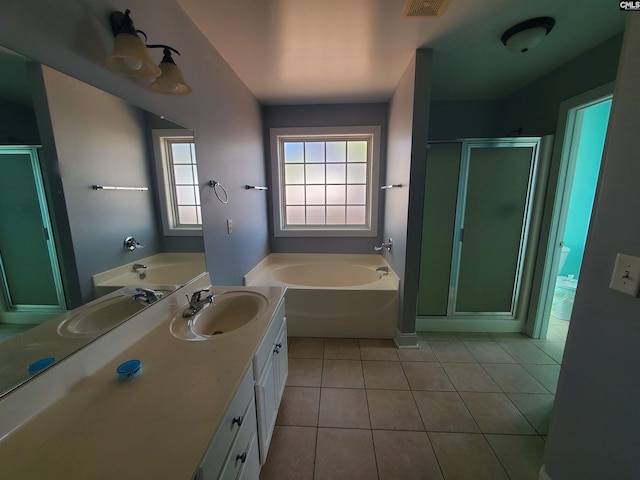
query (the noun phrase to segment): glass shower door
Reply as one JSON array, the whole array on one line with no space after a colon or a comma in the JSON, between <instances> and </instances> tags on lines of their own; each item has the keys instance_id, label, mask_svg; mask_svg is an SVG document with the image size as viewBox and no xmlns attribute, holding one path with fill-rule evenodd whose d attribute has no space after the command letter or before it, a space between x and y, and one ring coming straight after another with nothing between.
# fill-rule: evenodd
<instances>
[{"instance_id":1,"label":"glass shower door","mask_svg":"<svg viewBox=\"0 0 640 480\"><path fill-rule=\"evenodd\" d=\"M455 315L473 316L478 315L507 316L514 317L517 301L524 257L532 199L538 146L538 140L512 139L490 142L463 142L463 152L456 224L457 237L454 246L450 292L449 312Z\"/></svg>"}]
</instances>

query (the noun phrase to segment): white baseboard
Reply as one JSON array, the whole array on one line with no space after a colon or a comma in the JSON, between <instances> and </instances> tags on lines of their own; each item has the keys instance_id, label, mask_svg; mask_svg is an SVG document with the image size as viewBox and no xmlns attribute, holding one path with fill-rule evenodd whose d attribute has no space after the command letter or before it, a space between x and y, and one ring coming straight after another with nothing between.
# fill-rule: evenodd
<instances>
[{"instance_id":1,"label":"white baseboard","mask_svg":"<svg viewBox=\"0 0 640 480\"><path fill-rule=\"evenodd\" d=\"M398 348L418 348L417 339L417 335L415 332L411 333L403 333L398 330L394 339L395 343Z\"/></svg>"}]
</instances>

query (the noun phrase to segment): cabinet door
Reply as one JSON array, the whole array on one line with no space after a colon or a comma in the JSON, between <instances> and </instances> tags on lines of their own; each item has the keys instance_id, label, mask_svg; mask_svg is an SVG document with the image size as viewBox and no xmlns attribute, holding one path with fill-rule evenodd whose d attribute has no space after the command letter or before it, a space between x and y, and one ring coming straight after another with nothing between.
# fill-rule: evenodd
<instances>
[{"instance_id":1,"label":"cabinet door","mask_svg":"<svg viewBox=\"0 0 640 480\"><path fill-rule=\"evenodd\" d=\"M274 353L274 365L276 369L277 395L277 405L279 406L285 387L288 374L288 353L287 338L286 319L284 319L282 326L277 338Z\"/></svg>"},{"instance_id":2,"label":"cabinet door","mask_svg":"<svg viewBox=\"0 0 640 480\"><path fill-rule=\"evenodd\" d=\"M274 363L274 355L269 356L261 377L256 384L256 398L258 417L258 427L260 456L261 464L265 464L271 436L275 425L279 403L277 376L276 369Z\"/></svg>"}]
</instances>

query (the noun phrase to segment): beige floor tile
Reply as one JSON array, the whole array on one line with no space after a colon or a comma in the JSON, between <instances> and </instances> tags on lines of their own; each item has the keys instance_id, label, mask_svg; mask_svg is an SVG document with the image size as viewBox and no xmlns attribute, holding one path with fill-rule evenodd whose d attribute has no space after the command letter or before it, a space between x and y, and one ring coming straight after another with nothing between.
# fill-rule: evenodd
<instances>
[{"instance_id":1,"label":"beige floor tile","mask_svg":"<svg viewBox=\"0 0 640 480\"><path fill-rule=\"evenodd\" d=\"M443 363L441 364L457 391L486 392L501 392L500 388L485 371L480 364L468 363Z\"/></svg>"},{"instance_id":2,"label":"beige floor tile","mask_svg":"<svg viewBox=\"0 0 640 480\"><path fill-rule=\"evenodd\" d=\"M541 384L519 364L482 364L484 368L504 392L513 393L547 393L547 391L542 384Z\"/></svg>"},{"instance_id":3,"label":"beige floor tile","mask_svg":"<svg viewBox=\"0 0 640 480\"><path fill-rule=\"evenodd\" d=\"M386 389L409 390L409 386L400 362L386 361L363 361L362 363L366 388L381 389Z\"/></svg>"},{"instance_id":4,"label":"beige floor tile","mask_svg":"<svg viewBox=\"0 0 640 480\"><path fill-rule=\"evenodd\" d=\"M507 472L511 480L537 480L543 461L543 455L545 446L545 442L538 436L498 435L487 435L486 437L498 458Z\"/></svg>"},{"instance_id":5,"label":"beige floor tile","mask_svg":"<svg viewBox=\"0 0 640 480\"><path fill-rule=\"evenodd\" d=\"M490 337L495 341L522 341L529 342L529 337L522 333L510 332L506 332L502 333L490 333Z\"/></svg>"},{"instance_id":6,"label":"beige floor tile","mask_svg":"<svg viewBox=\"0 0 640 480\"><path fill-rule=\"evenodd\" d=\"M320 388L308 387L296 387L286 386L284 392L283 397L278 412L276 423L277 425L300 426L317 426L320 401Z\"/></svg>"},{"instance_id":7,"label":"beige floor tile","mask_svg":"<svg viewBox=\"0 0 640 480\"><path fill-rule=\"evenodd\" d=\"M400 360L404 362L408 361L431 362L436 362L438 361L430 346L426 342L421 340L418 344L418 348L405 348L397 349L397 353Z\"/></svg>"},{"instance_id":8,"label":"beige floor tile","mask_svg":"<svg viewBox=\"0 0 640 480\"><path fill-rule=\"evenodd\" d=\"M473 363L477 362L476 360L462 342L432 342L430 345L437 358L441 362L469 362Z\"/></svg>"},{"instance_id":9,"label":"beige floor tile","mask_svg":"<svg viewBox=\"0 0 640 480\"><path fill-rule=\"evenodd\" d=\"M464 343L467 348L479 363L517 363L497 342L471 342L465 341Z\"/></svg>"},{"instance_id":10,"label":"beige floor tile","mask_svg":"<svg viewBox=\"0 0 640 480\"><path fill-rule=\"evenodd\" d=\"M430 343L431 342L445 341L452 342L458 342L460 341L456 334L452 332L417 332L419 337L420 338L425 340Z\"/></svg>"},{"instance_id":11,"label":"beige floor tile","mask_svg":"<svg viewBox=\"0 0 640 480\"><path fill-rule=\"evenodd\" d=\"M413 391L414 399L417 405L425 427L427 431L470 433L479 433L480 430L458 393L454 392L439 392Z\"/></svg>"},{"instance_id":12,"label":"beige floor tile","mask_svg":"<svg viewBox=\"0 0 640 480\"><path fill-rule=\"evenodd\" d=\"M311 338L295 337L290 341L288 354L290 358L317 358L322 359L324 355L324 338Z\"/></svg>"},{"instance_id":13,"label":"beige floor tile","mask_svg":"<svg viewBox=\"0 0 640 480\"><path fill-rule=\"evenodd\" d=\"M417 362L402 362L402 366L407 379L412 390L452 391L455 389L442 367L439 363Z\"/></svg>"},{"instance_id":14,"label":"beige floor tile","mask_svg":"<svg viewBox=\"0 0 640 480\"><path fill-rule=\"evenodd\" d=\"M510 434L518 434L527 435L536 433L524 416L519 411L504 393L487 393L461 392L460 394L467 407L483 433Z\"/></svg>"},{"instance_id":15,"label":"beige floor tile","mask_svg":"<svg viewBox=\"0 0 640 480\"><path fill-rule=\"evenodd\" d=\"M565 342L552 341L547 339L542 340L531 340L535 345L560 364L562 363L563 355L564 354Z\"/></svg>"},{"instance_id":16,"label":"beige floor tile","mask_svg":"<svg viewBox=\"0 0 640 480\"><path fill-rule=\"evenodd\" d=\"M560 365L523 365L523 367L551 393L555 394L557 386L560 370Z\"/></svg>"},{"instance_id":17,"label":"beige floor tile","mask_svg":"<svg viewBox=\"0 0 640 480\"><path fill-rule=\"evenodd\" d=\"M443 479L442 475L426 432L389 431L373 430L373 436L379 480L422 480L426 479L433 480Z\"/></svg>"},{"instance_id":18,"label":"beige floor tile","mask_svg":"<svg viewBox=\"0 0 640 480\"><path fill-rule=\"evenodd\" d=\"M540 435L545 435L548 433L555 397L550 394L519 394L509 393L508 396L513 403Z\"/></svg>"},{"instance_id":19,"label":"beige floor tile","mask_svg":"<svg viewBox=\"0 0 640 480\"><path fill-rule=\"evenodd\" d=\"M507 480L508 477L494 453L482 434L452 433L435 433L429 433L430 439L443 474L446 480Z\"/></svg>"},{"instance_id":20,"label":"beige floor tile","mask_svg":"<svg viewBox=\"0 0 640 480\"><path fill-rule=\"evenodd\" d=\"M407 391L387 390L371 390L367 389L366 393L371 421L371 428L375 429L394 430L417 431L424 431L424 427L419 413L411 392Z\"/></svg>"},{"instance_id":21,"label":"beige floor tile","mask_svg":"<svg viewBox=\"0 0 640 480\"><path fill-rule=\"evenodd\" d=\"M457 332L456 335L458 339L464 342L470 342L481 341L481 342L494 341L489 333L479 332Z\"/></svg>"},{"instance_id":22,"label":"beige floor tile","mask_svg":"<svg viewBox=\"0 0 640 480\"><path fill-rule=\"evenodd\" d=\"M334 428L319 428L318 431L314 480L336 480L340 479L359 480L377 480L377 470L373 445L372 434L370 430L340 429Z\"/></svg>"},{"instance_id":23,"label":"beige floor tile","mask_svg":"<svg viewBox=\"0 0 640 480\"><path fill-rule=\"evenodd\" d=\"M353 388L364 388L364 378L361 360L329 360L325 359L323 364L322 381L322 387Z\"/></svg>"},{"instance_id":24,"label":"beige floor tile","mask_svg":"<svg viewBox=\"0 0 640 480\"><path fill-rule=\"evenodd\" d=\"M267 460L260 473L260 480L313 480L317 429L306 427L276 426L272 437Z\"/></svg>"},{"instance_id":25,"label":"beige floor tile","mask_svg":"<svg viewBox=\"0 0 640 480\"><path fill-rule=\"evenodd\" d=\"M394 342L392 340L384 339L360 339L359 342L360 348L360 352L362 360L400 361L399 360Z\"/></svg>"},{"instance_id":26,"label":"beige floor tile","mask_svg":"<svg viewBox=\"0 0 640 480\"><path fill-rule=\"evenodd\" d=\"M360 350L359 341L356 339L328 338L325 340L324 359L331 359L360 360Z\"/></svg>"},{"instance_id":27,"label":"beige floor tile","mask_svg":"<svg viewBox=\"0 0 640 480\"><path fill-rule=\"evenodd\" d=\"M298 386L321 387L322 366L323 362L321 359L307 359L289 358L288 363L288 371L287 386Z\"/></svg>"},{"instance_id":28,"label":"beige floor tile","mask_svg":"<svg viewBox=\"0 0 640 480\"><path fill-rule=\"evenodd\" d=\"M532 342L498 342L506 352L520 364L556 364L555 360L545 353Z\"/></svg>"},{"instance_id":29,"label":"beige floor tile","mask_svg":"<svg viewBox=\"0 0 640 480\"><path fill-rule=\"evenodd\" d=\"M367 397L364 389L344 389L322 388L320 398L320 408L318 424L321 427L352 428L367 429L371 428L368 406L367 405Z\"/></svg>"}]
</instances>

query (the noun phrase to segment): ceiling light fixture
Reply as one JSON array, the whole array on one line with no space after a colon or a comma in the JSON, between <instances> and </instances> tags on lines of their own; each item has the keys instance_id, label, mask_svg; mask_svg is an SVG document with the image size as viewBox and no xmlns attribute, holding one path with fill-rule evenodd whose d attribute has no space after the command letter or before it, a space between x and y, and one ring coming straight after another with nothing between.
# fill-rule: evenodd
<instances>
[{"instance_id":1,"label":"ceiling light fixture","mask_svg":"<svg viewBox=\"0 0 640 480\"><path fill-rule=\"evenodd\" d=\"M142 30L136 30L130 17L130 10L126 9L124 13L117 11L112 12L110 16L111 29L115 38L113 53L106 58L106 64L113 70L130 75L157 79L151 85L152 90L160 93L172 95L185 95L191 93L191 89L184 79L183 74L172 59L171 52L180 53L172 47L165 45L146 45L147 36ZM162 48L164 53L163 59L159 66L154 63L147 50L151 48ZM144 42L138 34L144 35Z\"/></svg>"},{"instance_id":2,"label":"ceiling light fixture","mask_svg":"<svg viewBox=\"0 0 640 480\"><path fill-rule=\"evenodd\" d=\"M511 51L519 53L525 53L540 43L552 29L555 24L555 20L551 17L539 17L530 19L513 26L504 32L501 38L503 44Z\"/></svg>"}]
</instances>

